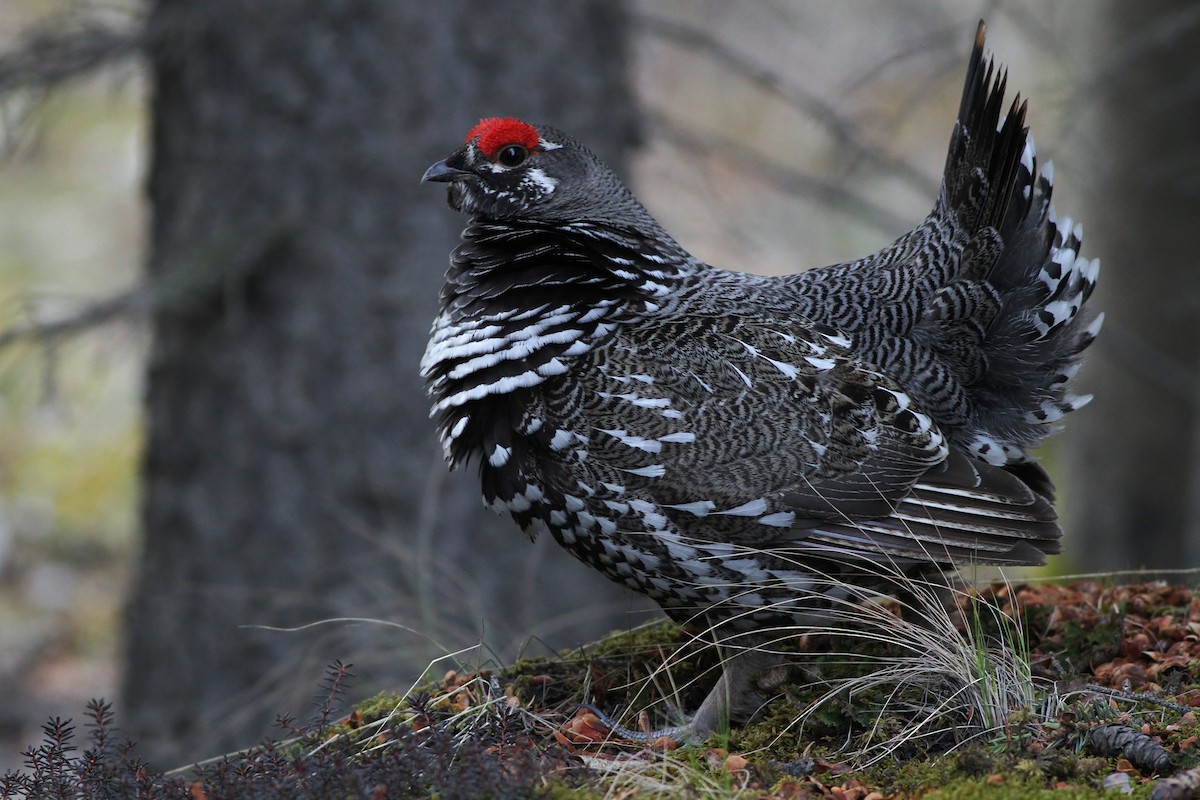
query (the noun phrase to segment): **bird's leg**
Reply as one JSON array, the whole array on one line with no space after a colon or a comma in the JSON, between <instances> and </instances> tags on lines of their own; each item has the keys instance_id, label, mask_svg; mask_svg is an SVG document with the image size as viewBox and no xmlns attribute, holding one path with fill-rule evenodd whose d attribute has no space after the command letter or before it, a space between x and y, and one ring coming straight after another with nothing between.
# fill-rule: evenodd
<instances>
[{"instance_id":1,"label":"bird's leg","mask_svg":"<svg viewBox=\"0 0 1200 800\"><path fill-rule=\"evenodd\" d=\"M758 690L765 685L777 685L776 668L781 667L784 661L779 654L748 648L734 648L718 646L722 657L722 673L716 684L694 714L682 724L646 732L633 730L618 724L593 707L588 707L612 733L622 738L642 742L649 742L662 737L667 737L681 744L698 744L715 731L727 729L732 722L746 721L763 703Z\"/></svg>"},{"instance_id":2,"label":"bird's leg","mask_svg":"<svg viewBox=\"0 0 1200 800\"><path fill-rule=\"evenodd\" d=\"M684 727L695 741L702 740L715 731L729 728L730 723L746 721L761 707L763 699L758 690L762 688L760 678L765 677L784 662L779 654L751 648L731 648L721 647L722 663L722 675L690 720Z\"/></svg>"},{"instance_id":3,"label":"bird's leg","mask_svg":"<svg viewBox=\"0 0 1200 800\"><path fill-rule=\"evenodd\" d=\"M937 565L923 565L906 572L906 576L911 583L907 586L903 583L897 583L895 595L900 602L902 618L906 621L932 630L937 627L929 616L937 611L930 603L937 603L942 613L946 615L955 629L962 631L967 630L967 622L960 604L966 584L960 576ZM921 586L920 593L913 588L913 584Z\"/></svg>"}]
</instances>

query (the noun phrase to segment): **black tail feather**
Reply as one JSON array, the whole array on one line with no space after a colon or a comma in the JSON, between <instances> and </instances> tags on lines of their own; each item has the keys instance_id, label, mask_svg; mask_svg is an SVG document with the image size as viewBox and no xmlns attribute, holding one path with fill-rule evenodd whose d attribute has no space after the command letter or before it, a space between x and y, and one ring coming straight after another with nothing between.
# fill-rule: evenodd
<instances>
[{"instance_id":1,"label":"black tail feather","mask_svg":"<svg viewBox=\"0 0 1200 800\"><path fill-rule=\"evenodd\" d=\"M1094 338L1099 322L1089 322L1080 311L1094 288L1099 262L1078 257L1082 241L1082 227L1056 217L1051 200L1052 170L1039 173L1035 149L1025 122L1028 105L1017 96L1001 120L1006 78L984 54L985 25L979 24L945 170L944 199L969 239L964 254L993 253L995 258L964 258L956 278L982 280L992 289L1000 304L981 341L986 367L968 389L974 413L964 441L972 452L993 464L1027 463L1029 448L1037 446L1057 419L1087 401L1067 394L1069 379L1081 352Z\"/></svg>"}]
</instances>

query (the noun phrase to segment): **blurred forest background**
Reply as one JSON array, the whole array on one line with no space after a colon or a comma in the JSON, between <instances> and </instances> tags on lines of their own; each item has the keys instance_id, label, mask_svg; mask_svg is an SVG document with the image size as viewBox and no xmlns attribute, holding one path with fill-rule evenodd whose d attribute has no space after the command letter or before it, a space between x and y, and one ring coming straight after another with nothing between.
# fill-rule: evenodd
<instances>
[{"instance_id":1,"label":"blurred forest background","mask_svg":"<svg viewBox=\"0 0 1200 800\"><path fill-rule=\"evenodd\" d=\"M976 21L988 20L988 46L1009 69L1009 90L1028 98L1040 158L1054 160L1057 210L1086 221L1085 253L1105 263L1093 305L1109 317L1079 382L1098 396L1045 455L1060 486L1068 540L1053 572L1200 567L1200 290L1195 248L1200 206L1200 7L1192 2L894 0L838 4L801 0L662 0L406 4L380 0L158 0L4 0L0 8L0 682L0 768L14 765L46 715L78 716L89 697L118 698L118 721L162 767L245 745L266 733L276 712L302 713L330 661L354 662L359 694L409 685L433 659L455 651L472 664L572 646L655 613L542 541L531 546L511 524L481 512L473 473L445 474L416 373L446 257L462 225L437 189L416 184L425 166L450 152L479 116L515 114L568 129L620 168L643 201L687 248L714 265L776 273L854 258L878 248L919 221L934 198Z\"/></svg>"}]
</instances>

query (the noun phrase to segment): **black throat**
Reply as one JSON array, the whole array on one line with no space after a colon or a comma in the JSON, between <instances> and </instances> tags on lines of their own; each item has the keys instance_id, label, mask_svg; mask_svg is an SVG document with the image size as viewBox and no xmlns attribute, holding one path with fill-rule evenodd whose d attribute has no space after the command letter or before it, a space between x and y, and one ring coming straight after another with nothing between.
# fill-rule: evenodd
<instances>
[{"instance_id":1,"label":"black throat","mask_svg":"<svg viewBox=\"0 0 1200 800\"><path fill-rule=\"evenodd\" d=\"M473 218L452 256L441 298L442 312L435 325L422 365L442 441L451 463L462 462L488 448L498 429L517 424L532 388L566 374L579 359L607 340L622 321L654 311L694 266L682 250L660 251L653 241L637 233L592 223L550 224L526 220L491 221Z\"/></svg>"},{"instance_id":2,"label":"black throat","mask_svg":"<svg viewBox=\"0 0 1200 800\"><path fill-rule=\"evenodd\" d=\"M489 221L474 218L463 234L463 242L454 250L441 297L443 311L458 319L506 312L568 305L591 309L607 301L621 304L648 301L663 293L671 279L678 278L680 260L675 253L664 254L656 252L649 241L635 233L590 223L555 225L526 220Z\"/></svg>"}]
</instances>

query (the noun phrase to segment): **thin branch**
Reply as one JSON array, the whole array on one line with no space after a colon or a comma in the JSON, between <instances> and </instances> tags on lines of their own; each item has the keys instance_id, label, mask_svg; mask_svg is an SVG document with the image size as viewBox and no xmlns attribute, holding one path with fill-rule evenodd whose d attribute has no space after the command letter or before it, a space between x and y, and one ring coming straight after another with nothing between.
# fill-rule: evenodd
<instances>
[{"instance_id":1,"label":"thin branch","mask_svg":"<svg viewBox=\"0 0 1200 800\"><path fill-rule=\"evenodd\" d=\"M853 121L845 116L834 106L818 96L790 83L779 75L736 52L708 32L653 16L638 14L634 19L644 30L685 47L706 53L718 63L757 87L778 97L822 126L838 143L849 151L852 159L874 165L892 174L919 192L932 197L937 192L937 186L924 171L904 159L888 155L884 146L863 139Z\"/></svg>"},{"instance_id":2,"label":"thin branch","mask_svg":"<svg viewBox=\"0 0 1200 800\"><path fill-rule=\"evenodd\" d=\"M1185 37L1191 36L1200 24L1200 5L1192 5L1164 15L1139 30L1129 32L1128 38L1109 50L1080 76L1070 97L1062 105L1062 116L1065 121L1059 138L1067 139L1076 134L1076 129L1089 124L1083 111L1096 103L1122 75L1157 53L1186 44ZM1141 101L1149 107L1160 105L1165 101L1186 106L1187 97L1181 97L1180 86L1169 83L1165 86L1148 86ZM1108 158L1095 159L1102 167L1107 164ZM1186 74L1175 75L1182 81L1186 80Z\"/></svg>"},{"instance_id":3,"label":"thin branch","mask_svg":"<svg viewBox=\"0 0 1200 800\"><path fill-rule=\"evenodd\" d=\"M279 245L293 228L285 218L272 225L268 225L259 231L238 231L225 236L221 243L194 250L159 277L148 279L130 290L89 304L71 314L52 320L36 320L15 325L0 332L0 351L21 341L51 342L84 332L118 319L143 318L164 313L182 313L199 305L230 284L239 282L252 272L263 256Z\"/></svg>"},{"instance_id":4,"label":"thin branch","mask_svg":"<svg viewBox=\"0 0 1200 800\"><path fill-rule=\"evenodd\" d=\"M120 61L139 52L145 41L145 28L119 29L86 23L77 29L65 32L55 26L47 26L35 30L27 35L19 48L0 55L0 95L19 89L46 89L105 65Z\"/></svg>"},{"instance_id":5,"label":"thin branch","mask_svg":"<svg viewBox=\"0 0 1200 800\"><path fill-rule=\"evenodd\" d=\"M55 16L19 37L17 46L7 52L0 52L0 160L11 156L34 127L35 114L56 88L74 78L131 58L144 47L148 38L145 25L137 20L121 28L91 19L78 20L75 15L63 13Z\"/></svg>"},{"instance_id":6,"label":"thin branch","mask_svg":"<svg viewBox=\"0 0 1200 800\"><path fill-rule=\"evenodd\" d=\"M789 195L812 198L841 211L858 221L868 224L887 236L893 237L912 228L917 220L899 216L889 208L871 201L847 189L844 182L824 179L799 172L791 166L765 158L732 140L698 136L661 114L651 112L647 115L652 131L686 149L707 154L716 153L736 159L741 165Z\"/></svg>"},{"instance_id":7,"label":"thin branch","mask_svg":"<svg viewBox=\"0 0 1200 800\"><path fill-rule=\"evenodd\" d=\"M1089 99L1094 97L1119 75L1128 72L1137 63L1162 51L1178 45L1180 41L1191 34L1200 24L1200 5L1184 6L1173 13L1167 14L1138 31L1123 42L1122 46L1111 51L1079 82L1077 97Z\"/></svg>"},{"instance_id":8,"label":"thin branch","mask_svg":"<svg viewBox=\"0 0 1200 800\"><path fill-rule=\"evenodd\" d=\"M15 325L0 332L0 351L22 340L48 341L57 339L99 326L119 317L140 316L153 302L151 298L156 294L154 285L140 285L128 291L90 304L70 315L54 320L35 320Z\"/></svg>"}]
</instances>

